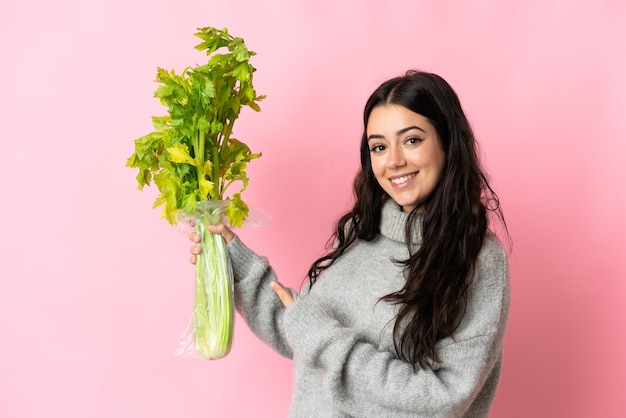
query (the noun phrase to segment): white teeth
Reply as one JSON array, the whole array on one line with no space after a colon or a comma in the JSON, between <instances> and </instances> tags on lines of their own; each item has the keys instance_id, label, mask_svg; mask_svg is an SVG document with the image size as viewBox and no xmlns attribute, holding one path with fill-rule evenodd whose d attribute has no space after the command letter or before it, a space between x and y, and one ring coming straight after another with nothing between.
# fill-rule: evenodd
<instances>
[{"instance_id":1,"label":"white teeth","mask_svg":"<svg viewBox=\"0 0 626 418\"><path fill-rule=\"evenodd\" d=\"M394 184L401 184L407 181L411 178L414 177L415 174L411 174L399 178L391 179L391 182Z\"/></svg>"}]
</instances>

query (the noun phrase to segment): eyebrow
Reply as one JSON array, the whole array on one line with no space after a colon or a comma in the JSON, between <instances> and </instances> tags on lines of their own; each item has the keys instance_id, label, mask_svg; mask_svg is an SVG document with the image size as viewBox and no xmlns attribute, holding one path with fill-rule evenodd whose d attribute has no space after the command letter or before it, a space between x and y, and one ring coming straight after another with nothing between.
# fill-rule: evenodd
<instances>
[{"instance_id":1,"label":"eyebrow","mask_svg":"<svg viewBox=\"0 0 626 418\"><path fill-rule=\"evenodd\" d=\"M426 133L427 132L423 129L417 126L413 125L413 126L406 127L396 132L396 136L399 136L411 130L416 129L424 133ZM383 139L384 137L383 135L373 134L369 136L368 137L368 141L372 139Z\"/></svg>"}]
</instances>

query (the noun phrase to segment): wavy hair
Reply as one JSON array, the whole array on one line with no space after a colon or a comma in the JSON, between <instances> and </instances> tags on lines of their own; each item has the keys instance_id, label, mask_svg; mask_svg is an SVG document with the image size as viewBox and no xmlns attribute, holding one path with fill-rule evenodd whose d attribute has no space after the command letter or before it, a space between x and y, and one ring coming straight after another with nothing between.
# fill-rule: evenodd
<instances>
[{"instance_id":1,"label":"wavy hair","mask_svg":"<svg viewBox=\"0 0 626 418\"><path fill-rule=\"evenodd\" d=\"M329 252L314 262L308 272L310 287L314 284L322 272L331 265L357 240L371 241L378 235L383 203L389 198L377 181L372 170L366 129L370 114L374 108L388 104L400 105L427 118L435 127L445 154L445 166L441 178L432 193L410 212L406 228L407 246L410 254L407 260L392 260L404 267L406 281L402 289L385 296L381 299L399 306L394 328L394 345L397 355L415 366L424 368L428 360L440 361L435 345L443 338L452 337L461 320L466 308L468 291L473 279L477 257L488 229L490 211L495 212L506 228L498 198L489 183L480 165L474 135L455 92L445 80L436 74L412 70L399 77L384 82L369 97L364 110L364 130L360 147L361 166L355 178L353 188L355 200L353 208L338 220L330 240L333 244ZM422 245L415 251L410 242L413 229L422 228Z\"/></svg>"}]
</instances>

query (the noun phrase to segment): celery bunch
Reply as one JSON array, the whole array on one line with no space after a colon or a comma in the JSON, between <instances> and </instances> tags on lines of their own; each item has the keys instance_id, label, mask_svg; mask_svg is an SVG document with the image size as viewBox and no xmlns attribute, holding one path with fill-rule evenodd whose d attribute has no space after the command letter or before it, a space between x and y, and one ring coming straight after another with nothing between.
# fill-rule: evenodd
<instances>
[{"instance_id":1,"label":"celery bunch","mask_svg":"<svg viewBox=\"0 0 626 418\"><path fill-rule=\"evenodd\" d=\"M260 157L261 153L252 153L247 145L232 136L234 123L244 105L260 112L258 102L266 96L257 96L252 83L253 74L256 70L248 61L256 53L248 50L242 38L231 36L227 30L204 27L194 34L203 41L196 46L197 50L206 52L209 60L204 64L186 68L179 74L158 67L156 81L160 84L154 94L168 110L167 115L152 117L154 131L135 140L135 152L128 158L126 166L138 169L137 180L139 190L154 182L160 191L153 207L163 207L162 216L174 225L182 215L191 215L196 224L197 231L203 238L203 252L199 255L196 270L196 299L194 311L194 334L197 351L206 358L221 358L231 349L233 310L232 291L232 271L222 238L205 232L205 225L221 222L223 214L231 225L240 227L248 214L248 207L241 198L241 193L249 186L245 169L250 160ZM225 192L234 183L239 189L229 197Z\"/></svg>"}]
</instances>

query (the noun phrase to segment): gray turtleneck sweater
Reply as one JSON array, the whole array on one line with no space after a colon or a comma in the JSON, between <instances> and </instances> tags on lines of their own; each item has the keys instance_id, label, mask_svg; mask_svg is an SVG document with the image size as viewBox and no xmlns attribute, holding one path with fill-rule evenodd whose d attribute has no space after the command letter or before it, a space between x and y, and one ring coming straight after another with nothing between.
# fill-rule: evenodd
<instances>
[{"instance_id":1,"label":"gray turtleneck sweater","mask_svg":"<svg viewBox=\"0 0 626 418\"><path fill-rule=\"evenodd\" d=\"M374 417L487 417L497 387L501 366L503 337L509 309L509 292L507 258L500 243L491 233L487 235L478 259L475 279L470 289L467 310L453 337L442 340L437 344L441 361L413 371L412 365L398 358L394 350L392 334L397 306L378 300L383 296L400 289L404 281L402 269L390 260L407 258L408 254L404 238L407 217L393 201L389 200L384 204L379 236L370 242L358 241L324 273L309 292L307 287L299 296L292 290L296 301L286 309L269 286L276 278L266 259L255 254L236 237L228 246L234 270L236 307L256 334L281 354L294 360L294 381L290 417ZM413 239L415 245L420 245L421 235L419 231Z\"/></svg>"}]
</instances>

